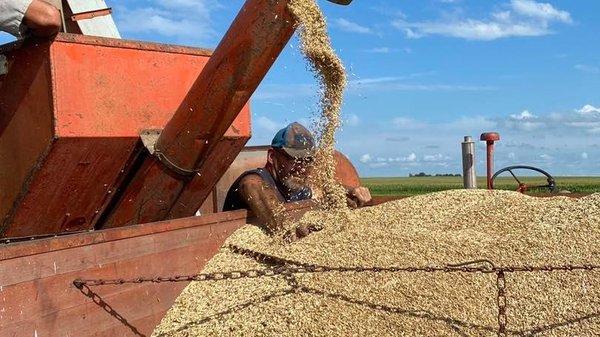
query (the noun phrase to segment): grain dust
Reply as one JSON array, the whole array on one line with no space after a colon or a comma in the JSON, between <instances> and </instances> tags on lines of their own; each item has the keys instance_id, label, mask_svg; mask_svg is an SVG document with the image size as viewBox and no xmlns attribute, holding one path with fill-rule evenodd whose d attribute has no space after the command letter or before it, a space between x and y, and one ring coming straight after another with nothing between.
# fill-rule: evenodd
<instances>
[{"instance_id":1,"label":"grain dust","mask_svg":"<svg viewBox=\"0 0 600 337\"><path fill-rule=\"evenodd\" d=\"M487 258L496 266L528 265L600 264L600 194L578 199L562 197L542 199L505 191L457 190L424 195L348 212L344 217L335 212L310 212L305 220L322 222L324 229L292 244L285 245L253 226L244 227L229 238L227 243L297 261L329 266L410 266L447 265ZM153 336L463 336L497 336L497 287L495 274L437 273L331 273L296 275L294 280L281 277L191 283L183 292L156 330ZM600 271L568 272L507 274L508 336L600 336ZM266 266L223 248L207 265L204 272L261 269Z\"/></svg>"}]
</instances>

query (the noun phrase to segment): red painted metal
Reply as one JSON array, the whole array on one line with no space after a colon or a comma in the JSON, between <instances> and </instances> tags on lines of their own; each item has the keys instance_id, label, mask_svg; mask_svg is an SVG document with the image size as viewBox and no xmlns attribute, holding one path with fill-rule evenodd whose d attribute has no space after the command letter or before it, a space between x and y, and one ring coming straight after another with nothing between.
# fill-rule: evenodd
<instances>
[{"instance_id":1,"label":"red painted metal","mask_svg":"<svg viewBox=\"0 0 600 337\"><path fill-rule=\"evenodd\" d=\"M214 186L225 170L216 169L212 175L206 167L212 158L230 156L222 161L231 164L235 156L230 153L222 153L223 148L218 145L219 140L251 96L293 34L296 24L287 8L288 1L248 0L243 7L188 94L173 117L165 127L156 145L157 151L162 155L163 163L151 158L147 160L124 193L114 210L102 225L106 227L117 227L129 225L141 221L155 221L171 217L191 215L200 207L207 196L205 188ZM191 184L189 177L179 175L172 167L177 167L188 171L203 170Z\"/></svg>"},{"instance_id":2,"label":"red painted metal","mask_svg":"<svg viewBox=\"0 0 600 337\"><path fill-rule=\"evenodd\" d=\"M126 320L131 327L125 325L81 293L72 283L76 278L104 278L191 274L199 272L232 232L247 223L247 214L244 210L199 217L187 218L124 228L69 235L63 237L4 245L0 245L0 328L0 337L25 336L107 336L133 336L132 327L148 337L187 283L174 283L112 286L93 289L100 297Z\"/></svg>"},{"instance_id":3,"label":"red painted metal","mask_svg":"<svg viewBox=\"0 0 600 337\"><path fill-rule=\"evenodd\" d=\"M495 132L489 132L487 133L483 133L480 138L481 141L486 141L487 147L487 189L493 189L493 182L492 178L494 174L494 142L499 141L501 136Z\"/></svg>"},{"instance_id":4,"label":"red painted metal","mask_svg":"<svg viewBox=\"0 0 600 337\"><path fill-rule=\"evenodd\" d=\"M31 40L0 47L0 54L6 55L9 61L9 71L0 86L0 236L25 236L95 228L103 215L114 203L122 186L128 184L130 170L137 169L136 158L144 159L145 151L139 144L139 132L145 128L163 128L187 94L210 57L208 50L68 34L59 34L53 42ZM250 136L250 114L247 105L218 143L222 147L232 143L244 144ZM228 162L214 161L203 166L202 170L225 172Z\"/></svg>"}]
</instances>

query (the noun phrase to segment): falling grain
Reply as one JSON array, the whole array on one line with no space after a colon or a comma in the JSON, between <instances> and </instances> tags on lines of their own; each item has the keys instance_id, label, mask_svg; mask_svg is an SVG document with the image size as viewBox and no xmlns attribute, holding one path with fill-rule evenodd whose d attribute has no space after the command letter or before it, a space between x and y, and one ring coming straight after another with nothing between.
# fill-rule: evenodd
<instances>
[{"instance_id":1,"label":"falling grain","mask_svg":"<svg viewBox=\"0 0 600 337\"><path fill-rule=\"evenodd\" d=\"M320 85L322 95L320 101L321 115L317 122L317 136L319 145L315 160L314 179L313 185L321 187L323 194L322 204L325 209L334 210L342 210L346 208L345 189L335 180L335 162L334 158L335 140L335 134L340 125L340 115L343 97L347 82L345 68L333 49L327 31L326 21L319 7L314 0L291 0L288 6L289 10L299 24L299 28L302 51L306 58Z\"/></svg>"}]
</instances>

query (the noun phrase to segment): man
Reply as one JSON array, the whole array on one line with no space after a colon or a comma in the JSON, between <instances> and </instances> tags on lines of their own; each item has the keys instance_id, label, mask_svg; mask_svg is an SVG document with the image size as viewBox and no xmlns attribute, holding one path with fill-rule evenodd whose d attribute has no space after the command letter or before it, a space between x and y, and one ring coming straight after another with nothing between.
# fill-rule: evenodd
<instances>
[{"instance_id":1,"label":"man","mask_svg":"<svg viewBox=\"0 0 600 337\"><path fill-rule=\"evenodd\" d=\"M18 38L22 38L30 34L40 37L50 37L58 33L61 27L61 15L58 9L46 2L41 0L0 0L0 30L11 34Z\"/></svg>"},{"instance_id":2,"label":"man","mask_svg":"<svg viewBox=\"0 0 600 337\"><path fill-rule=\"evenodd\" d=\"M286 210L289 210L292 202L301 202L312 203L312 190L307 184L307 179L310 173L315 149L315 140L309 131L299 123L292 123L278 132L273 139L271 146L267 154L267 161L264 168L260 168L243 173L232 186L227 195L224 206L225 211L244 208L252 210L255 215L268 232L272 233L279 232L283 227L286 217ZM355 207L363 206L372 199L369 190L364 187L347 188L348 205ZM292 236L291 240L305 236L312 230L308 228L299 228Z\"/></svg>"}]
</instances>

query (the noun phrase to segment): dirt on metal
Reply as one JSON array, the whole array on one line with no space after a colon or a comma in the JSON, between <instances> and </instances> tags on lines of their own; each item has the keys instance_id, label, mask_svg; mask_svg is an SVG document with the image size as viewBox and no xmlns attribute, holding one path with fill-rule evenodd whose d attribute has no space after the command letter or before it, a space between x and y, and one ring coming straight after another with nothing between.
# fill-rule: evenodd
<instances>
[{"instance_id":1,"label":"dirt on metal","mask_svg":"<svg viewBox=\"0 0 600 337\"><path fill-rule=\"evenodd\" d=\"M291 260L328 266L414 266L443 266L487 259L495 266L587 265L600 263L600 194L577 199L564 197L536 198L509 191L455 190L419 196L348 212L342 217L339 213L318 211L310 213L302 220L322 224L324 229L292 244L284 244L253 226L247 226L231 236L227 243ZM330 272L265 278L202 282L193 282L183 292L156 330L153 336L494 336L498 335L497 279L495 273L416 273L398 272L348 273ZM508 336L600 336L600 270L588 271L565 271L506 274L507 328ZM203 272L261 269L269 267L224 248L209 263ZM479 266L489 264L480 262L470 265Z\"/></svg>"}]
</instances>

